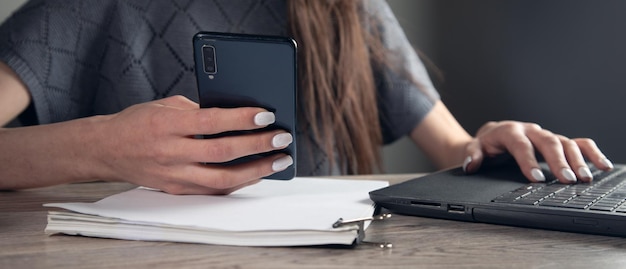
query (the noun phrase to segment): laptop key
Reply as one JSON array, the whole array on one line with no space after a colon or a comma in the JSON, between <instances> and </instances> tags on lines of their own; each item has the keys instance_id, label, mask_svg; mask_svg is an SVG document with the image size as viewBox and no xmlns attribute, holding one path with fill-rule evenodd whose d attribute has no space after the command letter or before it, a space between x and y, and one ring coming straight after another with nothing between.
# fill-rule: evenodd
<instances>
[{"instance_id":1,"label":"laptop key","mask_svg":"<svg viewBox=\"0 0 626 269\"><path fill-rule=\"evenodd\" d=\"M566 203L560 206L561 207L568 208L583 209L587 208L588 205L586 204L570 203Z\"/></svg>"},{"instance_id":2,"label":"laptop key","mask_svg":"<svg viewBox=\"0 0 626 269\"><path fill-rule=\"evenodd\" d=\"M610 206L598 205L594 205L590 207L589 210L602 211L612 211L614 207Z\"/></svg>"},{"instance_id":3,"label":"laptop key","mask_svg":"<svg viewBox=\"0 0 626 269\"><path fill-rule=\"evenodd\" d=\"M562 206L566 204L561 201L547 200L548 201L544 201L539 204L540 206L557 207L564 207Z\"/></svg>"}]
</instances>

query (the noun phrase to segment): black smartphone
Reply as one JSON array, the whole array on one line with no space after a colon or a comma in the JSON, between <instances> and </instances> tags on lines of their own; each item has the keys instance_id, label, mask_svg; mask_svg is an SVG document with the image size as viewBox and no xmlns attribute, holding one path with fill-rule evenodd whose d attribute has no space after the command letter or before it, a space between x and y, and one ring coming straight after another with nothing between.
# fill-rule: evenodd
<instances>
[{"instance_id":1,"label":"black smartphone","mask_svg":"<svg viewBox=\"0 0 626 269\"><path fill-rule=\"evenodd\" d=\"M238 131L223 133L216 136L233 135L277 129L282 129L292 134L294 141L286 148L280 151L292 156L295 163L285 170L273 174L267 179L292 179L296 174L296 132L297 46L293 39L285 37L209 32L200 32L193 36L195 71L198 88L200 107L205 108L217 107L224 108L247 107L261 107L274 113L276 117L276 122L268 127L251 131ZM274 151L240 158L225 164L245 162L260 158L278 152ZM204 135L205 139L216 135Z\"/></svg>"}]
</instances>

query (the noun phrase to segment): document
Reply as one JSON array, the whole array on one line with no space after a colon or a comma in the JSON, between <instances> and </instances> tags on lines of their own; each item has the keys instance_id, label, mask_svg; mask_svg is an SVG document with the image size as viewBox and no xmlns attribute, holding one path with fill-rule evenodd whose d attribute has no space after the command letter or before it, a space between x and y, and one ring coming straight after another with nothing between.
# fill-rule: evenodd
<instances>
[{"instance_id":1,"label":"document","mask_svg":"<svg viewBox=\"0 0 626 269\"><path fill-rule=\"evenodd\" d=\"M63 234L132 240L182 242L242 246L294 246L335 244L352 245L358 237L359 225L349 225L333 228L333 224L340 219L348 220L371 217L374 212L374 205L367 194L371 191L388 186L388 182L364 180L297 177L289 181L275 180L263 180L259 183L239 190L229 195L221 196L199 195L172 195L156 190L141 187L108 197L93 203L52 203L43 205L67 210L50 211L48 215L48 223L44 231L48 234ZM370 222L366 222L362 229L367 228Z\"/></svg>"}]
</instances>

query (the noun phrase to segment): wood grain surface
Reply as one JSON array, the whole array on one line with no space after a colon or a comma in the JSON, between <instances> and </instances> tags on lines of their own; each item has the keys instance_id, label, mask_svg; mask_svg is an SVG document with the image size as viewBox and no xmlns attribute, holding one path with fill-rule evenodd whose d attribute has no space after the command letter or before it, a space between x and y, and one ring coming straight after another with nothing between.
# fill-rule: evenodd
<instances>
[{"instance_id":1,"label":"wood grain surface","mask_svg":"<svg viewBox=\"0 0 626 269\"><path fill-rule=\"evenodd\" d=\"M589 235L434 219L396 215L385 221L372 224L368 230L366 241L388 241L394 244L392 249L380 249L373 245L361 245L353 249L320 247L234 247L196 244L128 241L60 235L48 236L43 233L46 222L47 208L42 207L42 203L79 201L92 202L135 187L125 183L94 182L59 186L14 192L0 192L0 268L626 268L626 238ZM352 177L387 180L394 184L418 175L387 175Z\"/></svg>"}]
</instances>

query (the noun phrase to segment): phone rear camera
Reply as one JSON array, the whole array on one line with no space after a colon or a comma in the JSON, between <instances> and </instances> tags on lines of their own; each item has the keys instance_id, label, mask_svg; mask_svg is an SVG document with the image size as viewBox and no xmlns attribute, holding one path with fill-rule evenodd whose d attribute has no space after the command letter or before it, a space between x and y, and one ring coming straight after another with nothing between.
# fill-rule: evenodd
<instances>
[{"instance_id":1,"label":"phone rear camera","mask_svg":"<svg viewBox=\"0 0 626 269\"><path fill-rule=\"evenodd\" d=\"M204 68L204 72L208 74L215 74L217 71L216 65L215 48L212 46L203 46L202 49L202 53Z\"/></svg>"}]
</instances>

